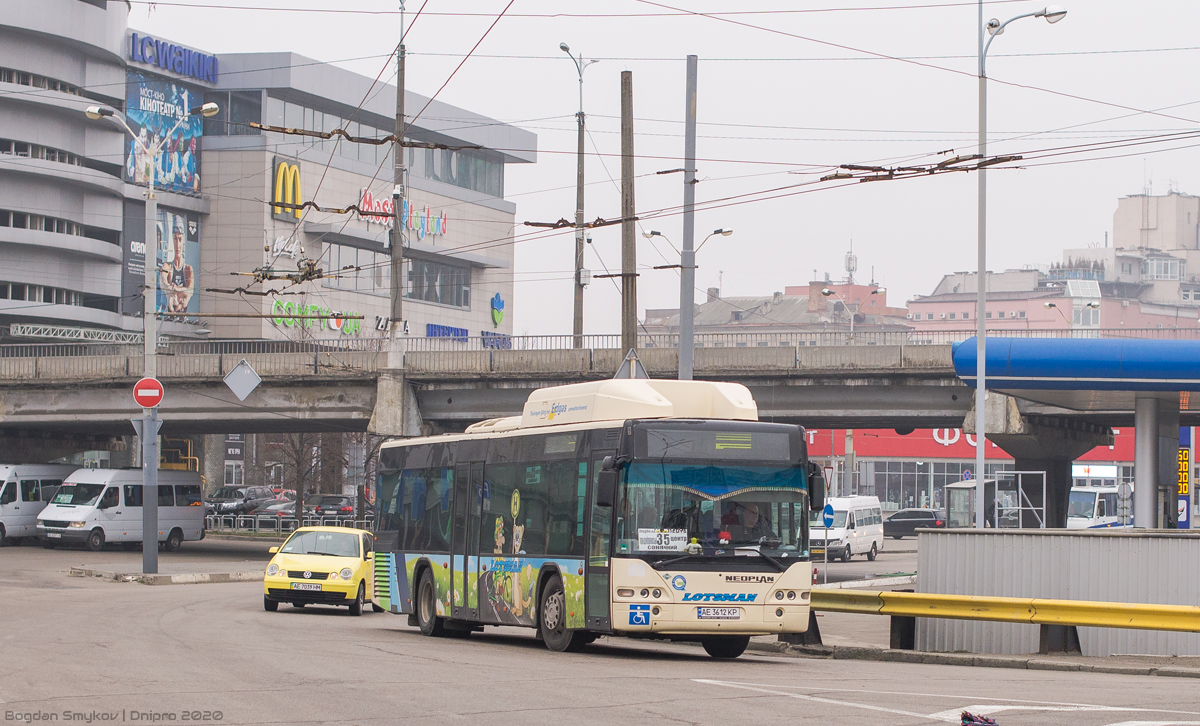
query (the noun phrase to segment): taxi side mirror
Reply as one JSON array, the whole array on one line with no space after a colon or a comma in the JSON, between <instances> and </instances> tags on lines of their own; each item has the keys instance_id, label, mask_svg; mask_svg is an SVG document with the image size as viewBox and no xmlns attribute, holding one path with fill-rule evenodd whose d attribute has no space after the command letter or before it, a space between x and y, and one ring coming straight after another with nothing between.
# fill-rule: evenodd
<instances>
[{"instance_id":1,"label":"taxi side mirror","mask_svg":"<svg viewBox=\"0 0 1200 726\"><path fill-rule=\"evenodd\" d=\"M274 546L274 547L269 548L268 552L270 553L268 554L276 554L280 551L278 546Z\"/></svg>"}]
</instances>

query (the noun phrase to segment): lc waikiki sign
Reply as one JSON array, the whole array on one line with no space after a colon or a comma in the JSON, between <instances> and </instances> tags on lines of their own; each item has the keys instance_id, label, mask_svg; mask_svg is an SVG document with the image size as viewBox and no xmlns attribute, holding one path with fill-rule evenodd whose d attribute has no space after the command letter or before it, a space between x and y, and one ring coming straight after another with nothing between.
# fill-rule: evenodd
<instances>
[{"instance_id":1,"label":"lc waikiki sign","mask_svg":"<svg viewBox=\"0 0 1200 726\"><path fill-rule=\"evenodd\" d=\"M320 318L304 318L296 319L296 316L335 316L344 314L356 316L360 313L333 311L327 308L310 304L297 304L292 301L275 300L273 307L271 322L278 327L289 327L318 328L322 330L340 331L344 335L361 335L361 320L334 317Z\"/></svg>"},{"instance_id":2,"label":"lc waikiki sign","mask_svg":"<svg viewBox=\"0 0 1200 726\"><path fill-rule=\"evenodd\" d=\"M428 236L440 236L446 234L448 229L448 213L444 210L439 213L433 211L427 206L423 209L415 209L406 198L401 204L401 223L403 228L416 233L419 240ZM380 224L390 228L393 217L393 200L389 197L374 198L368 190L363 189L360 195L360 217L369 223Z\"/></svg>"},{"instance_id":3,"label":"lc waikiki sign","mask_svg":"<svg viewBox=\"0 0 1200 726\"><path fill-rule=\"evenodd\" d=\"M156 66L164 70L213 84L218 82L218 61L216 56L206 54L181 46L153 39L152 37L131 33L130 44L130 59L135 62Z\"/></svg>"}]
</instances>

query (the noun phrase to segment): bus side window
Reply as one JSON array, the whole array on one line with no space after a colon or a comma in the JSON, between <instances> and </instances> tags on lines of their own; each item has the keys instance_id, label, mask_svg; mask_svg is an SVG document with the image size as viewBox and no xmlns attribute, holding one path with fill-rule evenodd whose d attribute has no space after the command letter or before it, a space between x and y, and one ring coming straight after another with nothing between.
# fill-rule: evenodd
<instances>
[{"instance_id":1,"label":"bus side window","mask_svg":"<svg viewBox=\"0 0 1200 726\"><path fill-rule=\"evenodd\" d=\"M143 485L124 485L124 496L125 506L130 507L141 507L143 503Z\"/></svg>"},{"instance_id":2,"label":"bus side window","mask_svg":"<svg viewBox=\"0 0 1200 726\"><path fill-rule=\"evenodd\" d=\"M26 502L30 502L39 501L39 482L36 480L21 480L20 485L21 501Z\"/></svg>"},{"instance_id":3,"label":"bus side window","mask_svg":"<svg viewBox=\"0 0 1200 726\"><path fill-rule=\"evenodd\" d=\"M173 488L169 485L160 485L158 488L158 507L173 507L175 503Z\"/></svg>"},{"instance_id":4,"label":"bus side window","mask_svg":"<svg viewBox=\"0 0 1200 726\"><path fill-rule=\"evenodd\" d=\"M1103 517L1107 516L1106 509L1106 496L1097 497L1096 517Z\"/></svg>"},{"instance_id":5,"label":"bus side window","mask_svg":"<svg viewBox=\"0 0 1200 726\"><path fill-rule=\"evenodd\" d=\"M175 492L176 506L202 506L201 491L199 485L175 485Z\"/></svg>"},{"instance_id":6,"label":"bus side window","mask_svg":"<svg viewBox=\"0 0 1200 726\"><path fill-rule=\"evenodd\" d=\"M16 482L7 483L0 492L0 505L13 503L16 499Z\"/></svg>"}]
</instances>

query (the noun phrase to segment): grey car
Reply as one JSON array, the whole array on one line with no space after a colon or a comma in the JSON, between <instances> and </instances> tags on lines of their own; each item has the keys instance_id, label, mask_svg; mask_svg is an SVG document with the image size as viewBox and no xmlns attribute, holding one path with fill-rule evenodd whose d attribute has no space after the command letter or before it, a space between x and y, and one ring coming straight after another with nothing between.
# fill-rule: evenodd
<instances>
[{"instance_id":1,"label":"grey car","mask_svg":"<svg viewBox=\"0 0 1200 726\"><path fill-rule=\"evenodd\" d=\"M241 487L222 487L207 499L207 510L209 514L224 515L234 515L247 514L274 499L274 495L270 487L250 486Z\"/></svg>"}]
</instances>

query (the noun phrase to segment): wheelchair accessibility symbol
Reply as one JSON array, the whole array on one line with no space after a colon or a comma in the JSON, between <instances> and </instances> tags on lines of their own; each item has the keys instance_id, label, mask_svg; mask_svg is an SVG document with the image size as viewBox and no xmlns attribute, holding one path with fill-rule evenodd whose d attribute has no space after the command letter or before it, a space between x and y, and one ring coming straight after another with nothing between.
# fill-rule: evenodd
<instances>
[{"instance_id":1,"label":"wheelchair accessibility symbol","mask_svg":"<svg viewBox=\"0 0 1200 726\"><path fill-rule=\"evenodd\" d=\"M646 604L630 604L629 625L650 625L650 605Z\"/></svg>"}]
</instances>

